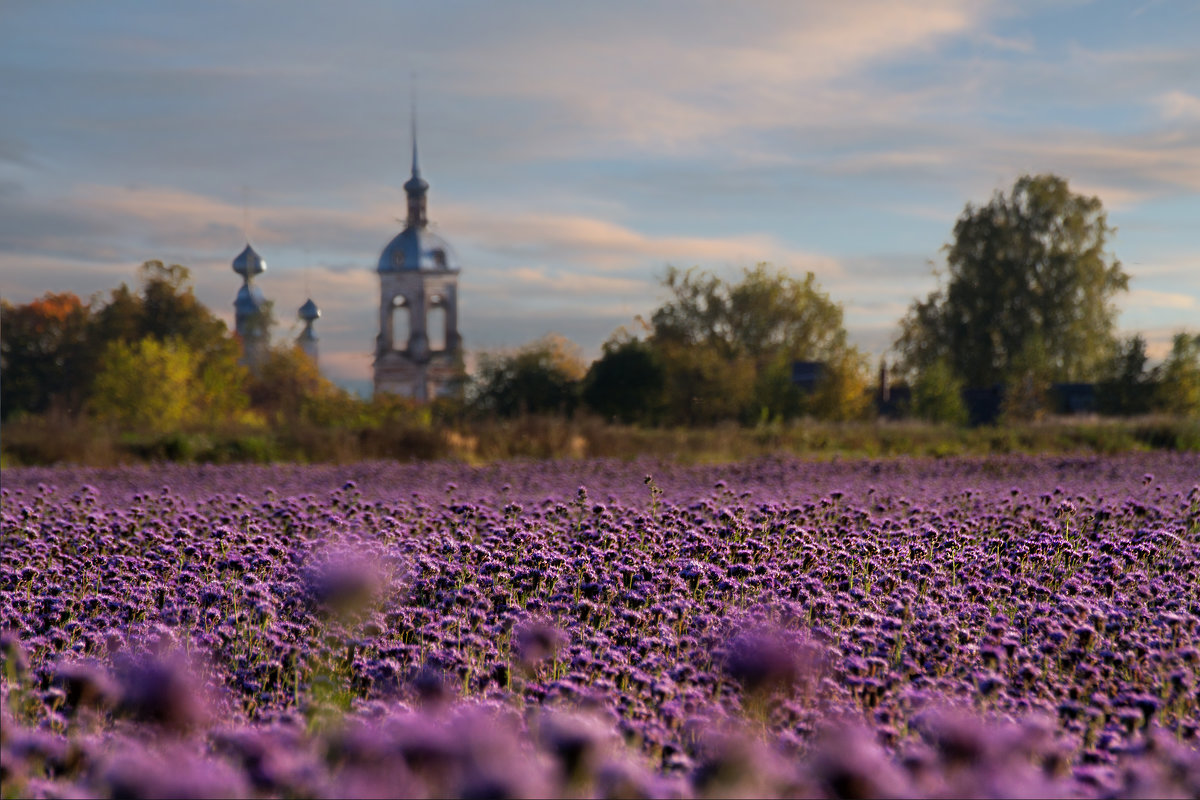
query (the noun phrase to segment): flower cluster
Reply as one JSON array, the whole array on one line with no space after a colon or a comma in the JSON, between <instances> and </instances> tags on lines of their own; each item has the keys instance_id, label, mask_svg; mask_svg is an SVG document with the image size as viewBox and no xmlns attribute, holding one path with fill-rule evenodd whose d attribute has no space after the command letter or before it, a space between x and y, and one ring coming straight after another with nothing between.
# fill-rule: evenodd
<instances>
[{"instance_id":1,"label":"flower cluster","mask_svg":"<svg viewBox=\"0 0 1200 800\"><path fill-rule=\"evenodd\" d=\"M1197 795L1200 789L1200 456L1162 453L1114 457L811 463L778 459L717 467L607 462L396 465L7 470L0 494L0 697L4 701L0 769L4 795L241 796L543 796L1036 796Z\"/></svg>"}]
</instances>

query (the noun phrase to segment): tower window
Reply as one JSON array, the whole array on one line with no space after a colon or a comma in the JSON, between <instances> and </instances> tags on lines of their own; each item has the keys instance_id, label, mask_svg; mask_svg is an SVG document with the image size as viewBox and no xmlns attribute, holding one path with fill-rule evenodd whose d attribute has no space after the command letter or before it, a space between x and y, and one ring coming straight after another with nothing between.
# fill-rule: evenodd
<instances>
[{"instance_id":1,"label":"tower window","mask_svg":"<svg viewBox=\"0 0 1200 800\"><path fill-rule=\"evenodd\" d=\"M426 316L427 325L426 329L430 351L440 351L446 348L446 316L444 307L439 298L435 298Z\"/></svg>"},{"instance_id":2,"label":"tower window","mask_svg":"<svg viewBox=\"0 0 1200 800\"><path fill-rule=\"evenodd\" d=\"M404 350L408 348L411 331L411 316L407 301L402 297L398 297L393 301L392 318L393 342L393 350Z\"/></svg>"}]
</instances>

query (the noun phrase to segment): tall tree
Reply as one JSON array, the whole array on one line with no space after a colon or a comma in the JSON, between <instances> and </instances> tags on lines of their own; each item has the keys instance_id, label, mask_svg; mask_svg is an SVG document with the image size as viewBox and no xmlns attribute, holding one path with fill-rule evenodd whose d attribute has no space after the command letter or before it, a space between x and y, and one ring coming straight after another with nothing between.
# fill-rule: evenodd
<instances>
[{"instance_id":1,"label":"tall tree","mask_svg":"<svg viewBox=\"0 0 1200 800\"><path fill-rule=\"evenodd\" d=\"M968 386L986 386L1026 379L1031 370L1061 381L1086 381L1101 378L1116 351L1114 295L1127 289L1128 277L1117 260L1104 249L1115 230L1109 226L1100 199L1072 193L1065 179L1050 174L1020 177L1008 195L997 192L988 204L978 207L969 203L955 225L953 241L945 247L948 273L945 285L911 306L896 344L906 370L917 373L943 359ZM1044 361L1035 368L1029 363L1035 354Z\"/></svg>"},{"instance_id":2,"label":"tall tree","mask_svg":"<svg viewBox=\"0 0 1200 800\"><path fill-rule=\"evenodd\" d=\"M85 397L92 367L89 363L88 329L91 308L72 293L48 293L41 298L24 305L15 305L0 299L0 409L5 419L17 413L41 413L57 402L67 411L76 411Z\"/></svg>"},{"instance_id":3,"label":"tall tree","mask_svg":"<svg viewBox=\"0 0 1200 800\"><path fill-rule=\"evenodd\" d=\"M1149 412L1154 399L1153 377L1147 368L1148 358L1145 339L1139 333L1122 340L1106 375L1098 388L1099 411L1106 414L1133 415Z\"/></svg>"},{"instance_id":4,"label":"tall tree","mask_svg":"<svg viewBox=\"0 0 1200 800\"><path fill-rule=\"evenodd\" d=\"M1167 358L1157 369L1157 405L1168 413L1190 417L1200 417L1200 335L1180 332L1173 337L1172 348Z\"/></svg>"},{"instance_id":5,"label":"tall tree","mask_svg":"<svg viewBox=\"0 0 1200 800\"><path fill-rule=\"evenodd\" d=\"M603 345L603 354L590 367L583 383L582 399L591 410L609 419L619 420L626 423L657 421L661 411L664 382L664 371L659 356L645 341L630 335L622 328Z\"/></svg>"},{"instance_id":6,"label":"tall tree","mask_svg":"<svg viewBox=\"0 0 1200 800\"><path fill-rule=\"evenodd\" d=\"M111 292L110 299L96 314L94 339L106 343L117 339L131 344L149 336L162 342L176 339L202 358L215 353L222 353L234 342L224 322L214 315L194 294L189 269L180 265L166 265L160 261L147 261L140 268L141 294L134 294L124 284Z\"/></svg>"}]
</instances>

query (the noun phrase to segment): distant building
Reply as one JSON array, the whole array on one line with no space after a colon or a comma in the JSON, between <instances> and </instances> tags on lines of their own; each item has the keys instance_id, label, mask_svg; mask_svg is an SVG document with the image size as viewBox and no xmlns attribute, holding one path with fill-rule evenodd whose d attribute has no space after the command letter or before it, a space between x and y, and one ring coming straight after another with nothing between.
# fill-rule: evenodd
<instances>
[{"instance_id":1,"label":"distant building","mask_svg":"<svg viewBox=\"0 0 1200 800\"><path fill-rule=\"evenodd\" d=\"M320 316L320 310L310 297L298 310L298 316L305 326L296 340L297 346L312 360L314 364L318 364L318 340L313 329L313 324Z\"/></svg>"},{"instance_id":2,"label":"distant building","mask_svg":"<svg viewBox=\"0 0 1200 800\"><path fill-rule=\"evenodd\" d=\"M238 292L234 303L235 311L235 329L243 348L242 362L252 371L256 371L265 360L269 344L270 305L254 282L254 278L266 271L266 264L248 242L246 247L232 262L233 271L243 277L243 284Z\"/></svg>"},{"instance_id":3,"label":"distant building","mask_svg":"<svg viewBox=\"0 0 1200 800\"><path fill-rule=\"evenodd\" d=\"M792 361L792 384L805 393L814 392L826 366L823 362L810 361Z\"/></svg>"},{"instance_id":4,"label":"distant building","mask_svg":"<svg viewBox=\"0 0 1200 800\"><path fill-rule=\"evenodd\" d=\"M906 385L892 383L886 360L881 358L879 369L878 386L876 394L876 411L879 416L896 419L906 415L911 407L911 389Z\"/></svg>"},{"instance_id":5,"label":"distant building","mask_svg":"<svg viewBox=\"0 0 1200 800\"><path fill-rule=\"evenodd\" d=\"M415 120L412 132L412 173L404 187L407 197L407 217L404 228L382 251L377 268L380 281L379 332L376 339L374 366L374 392L407 396L422 401L458 394L462 383L462 342L458 330L458 261L448 243L428 227L426 197L429 185L420 175Z\"/></svg>"},{"instance_id":6,"label":"distant building","mask_svg":"<svg viewBox=\"0 0 1200 800\"><path fill-rule=\"evenodd\" d=\"M1054 403L1054 412L1062 414L1087 414L1096 413L1098 406L1098 398L1095 384L1074 382L1076 383L1054 383L1051 388L1051 398Z\"/></svg>"},{"instance_id":7,"label":"distant building","mask_svg":"<svg viewBox=\"0 0 1200 800\"><path fill-rule=\"evenodd\" d=\"M391 240L381 253L376 270L380 279L379 332L376 338L373 372L374 392L406 396L423 401L460 394L464 376L461 337L458 330L458 260L447 241L429 229L426 198L429 185L420 175L415 119L412 131L412 172L404 187L407 197L407 216L403 230ZM271 305L254 281L267 268L264 260L249 243L233 262L233 270L244 279L235 301L235 328L243 349L242 362L256 373L268 354ZM316 363L318 359L318 339L312 328L321 311L310 297L297 312L304 326L295 343Z\"/></svg>"}]
</instances>

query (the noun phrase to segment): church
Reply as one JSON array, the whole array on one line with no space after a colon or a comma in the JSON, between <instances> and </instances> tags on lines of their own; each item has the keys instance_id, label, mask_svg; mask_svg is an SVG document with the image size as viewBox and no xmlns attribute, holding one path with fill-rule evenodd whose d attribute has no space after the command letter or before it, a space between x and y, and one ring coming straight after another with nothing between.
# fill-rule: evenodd
<instances>
[{"instance_id":1,"label":"church","mask_svg":"<svg viewBox=\"0 0 1200 800\"><path fill-rule=\"evenodd\" d=\"M446 240L429 229L427 210L428 182L422 178L419 167L415 119L413 120L411 177L403 184L407 199L407 214L403 230L384 247L376 268L380 283L379 330L374 346L373 392L407 396L421 402L460 395L464 378L462 340L458 330L458 259ZM243 361L252 371L262 363L269 345L266 322L269 306L254 279L267 269L265 262L248 243L233 262L233 270L244 279L235 301L235 327L243 346ZM315 361L318 357L318 341L312 326L321 313L310 297L297 312L305 326L295 343Z\"/></svg>"}]
</instances>

